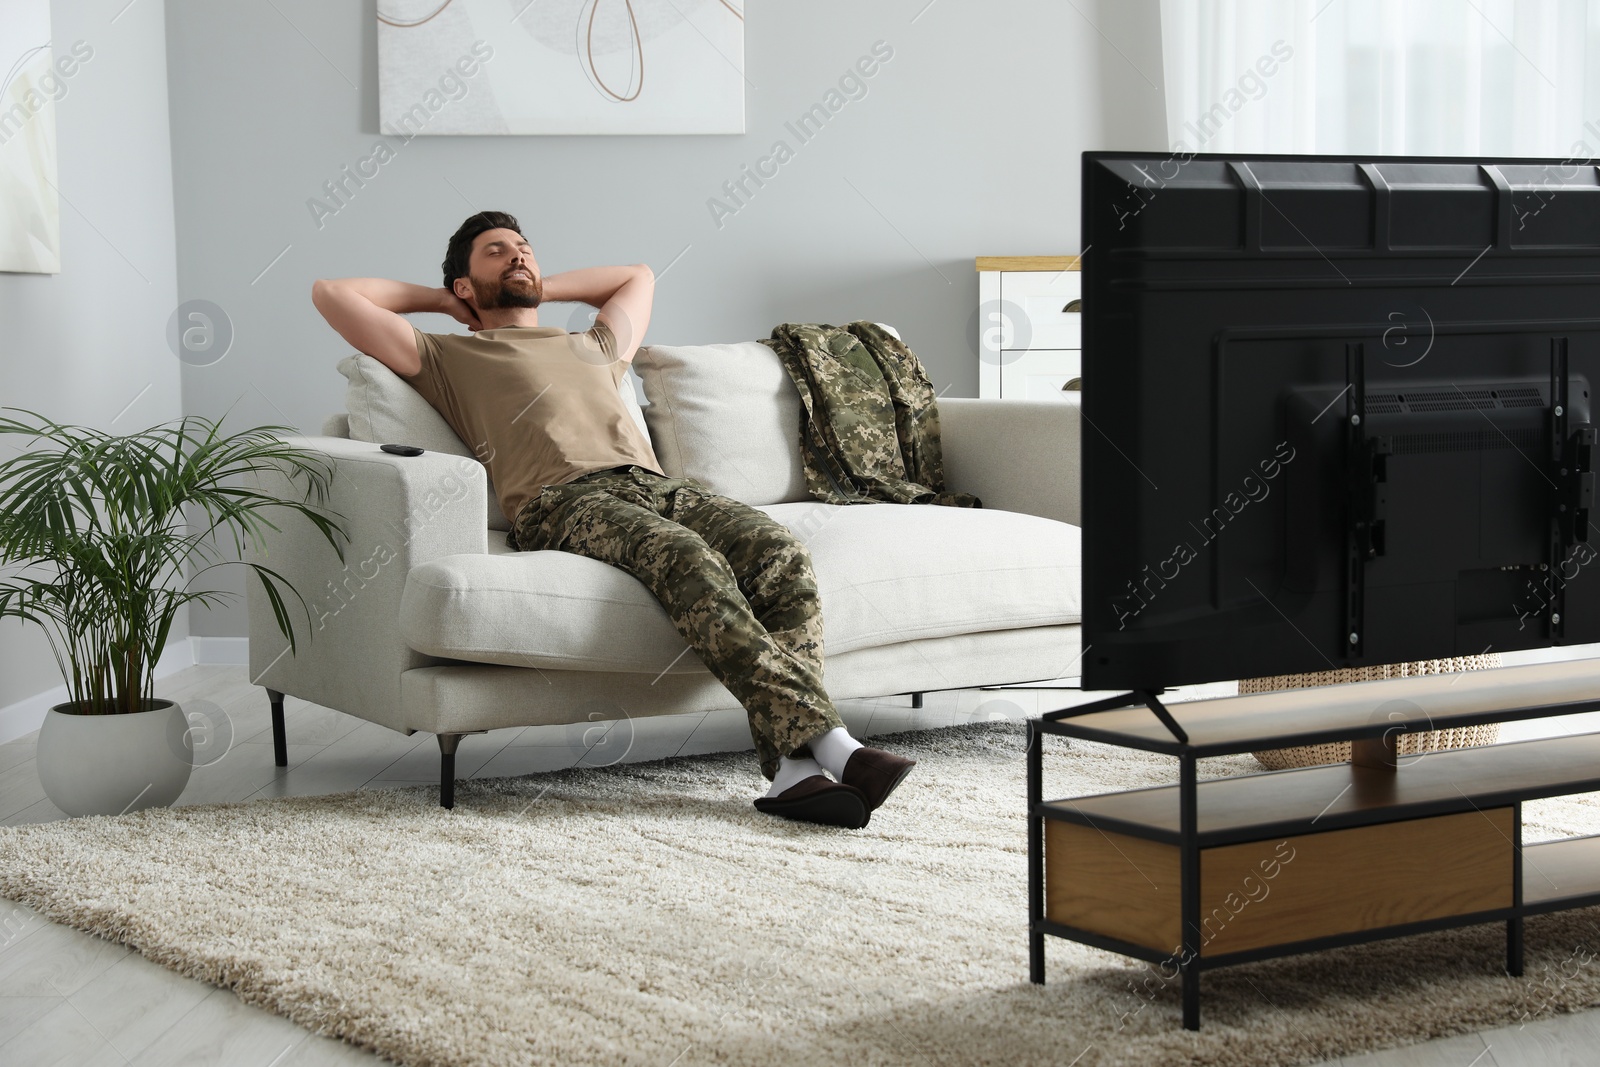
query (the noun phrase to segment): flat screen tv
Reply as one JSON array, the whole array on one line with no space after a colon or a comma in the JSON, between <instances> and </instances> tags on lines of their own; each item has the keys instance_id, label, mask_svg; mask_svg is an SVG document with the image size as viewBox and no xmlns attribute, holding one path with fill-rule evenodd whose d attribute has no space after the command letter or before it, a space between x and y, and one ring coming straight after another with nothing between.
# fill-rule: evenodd
<instances>
[{"instance_id":1,"label":"flat screen tv","mask_svg":"<svg viewBox=\"0 0 1600 1067\"><path fill-rule=\"evenodd\" d=\"M1590 522L1595 446L1591 391L1600 387L1600 176L1590 160L1239 155L1086 152L1082 162L1084 688L1156 689L1190 683L1600 641L1600 540Z\"/></svg>"}]
</instances>

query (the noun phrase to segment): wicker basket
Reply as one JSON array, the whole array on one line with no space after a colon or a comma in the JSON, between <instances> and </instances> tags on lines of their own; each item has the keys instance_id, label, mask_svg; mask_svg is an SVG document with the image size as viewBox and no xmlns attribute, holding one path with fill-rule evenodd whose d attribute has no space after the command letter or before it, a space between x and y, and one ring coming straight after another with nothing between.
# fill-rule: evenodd
<instances>
[{"instance_id":1,"label":"wicker basket","mask_svg":"<svg viewBox=\"0 0 1600 1067\"><path fill-rule=\"evenodd\" d=\"M1239 682L1239 693L1245 694L1429 674L1440 674L1497 668L1502 664L1498 652L1477 655L1359 668L1351 668L1301 674L1244 679ZM1404 756L1445 749L1465 748L1494 743L1499 737L1499 723L1398 735L1396 748L1398 755ZM1353 747L1349 741L1326 744L1253 752L1253 756L1270 771L1348 761Z\"/></svg>"}]
</instances>

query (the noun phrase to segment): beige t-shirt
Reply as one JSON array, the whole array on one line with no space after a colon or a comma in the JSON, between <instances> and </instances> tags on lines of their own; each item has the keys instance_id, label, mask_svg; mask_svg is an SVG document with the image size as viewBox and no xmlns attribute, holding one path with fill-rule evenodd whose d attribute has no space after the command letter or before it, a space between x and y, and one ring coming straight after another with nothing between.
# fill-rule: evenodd
<instances>
[{"instance_id":1,"label":"beige t-shirt","mask_svg":"<svg viewBox=\"0 0 1600 1067\"><path fill-rule=\"evenodd\" d=\"M631 463L664 474L652 448L618 393L627 364L616 357L616 340L609 326L598 324L586 333L571 333L559 327L501 327L468 334L430 334L414 329L422 366L419 374L405 378L444 418L487 469L506 517L514 523L518 510L546 485L566 483L588 472Z\"/></svg>"}]
</instances>

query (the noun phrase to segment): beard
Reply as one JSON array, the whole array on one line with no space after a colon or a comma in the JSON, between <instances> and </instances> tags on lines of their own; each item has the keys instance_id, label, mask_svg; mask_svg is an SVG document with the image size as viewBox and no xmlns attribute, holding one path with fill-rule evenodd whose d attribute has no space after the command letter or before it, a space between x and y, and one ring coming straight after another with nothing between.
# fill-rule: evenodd
<instances>
[{"instance_id":1,"label":"beard","mask_svg":"<svg viewBox=\"0 0 1600 1067\"><path fill-rule=\"evenodd\" d=\"M468 278L478 307L485 310L509 308L537 308L543 299L542 277L534 276L531 281L519 278L508 280L502 278L490 279Z\"/></svg>"}]
</instances>

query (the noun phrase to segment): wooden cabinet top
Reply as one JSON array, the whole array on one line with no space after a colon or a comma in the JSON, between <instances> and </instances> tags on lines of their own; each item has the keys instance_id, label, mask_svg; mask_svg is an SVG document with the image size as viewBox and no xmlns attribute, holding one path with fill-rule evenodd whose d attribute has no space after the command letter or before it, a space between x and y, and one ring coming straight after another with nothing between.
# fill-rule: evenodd
<instances>
[{"instance_id":1,"label":"wooden cabinet top","mask_svg":"<svg viewBox=\"0 0 1600 1067\"><path fill-rule=\"evenodd\" d=\"M1080 256L978 256L976 260L976 270L981 272L989 271L1075 271L1080 269Z\"/></svg>"}]
</instances>

